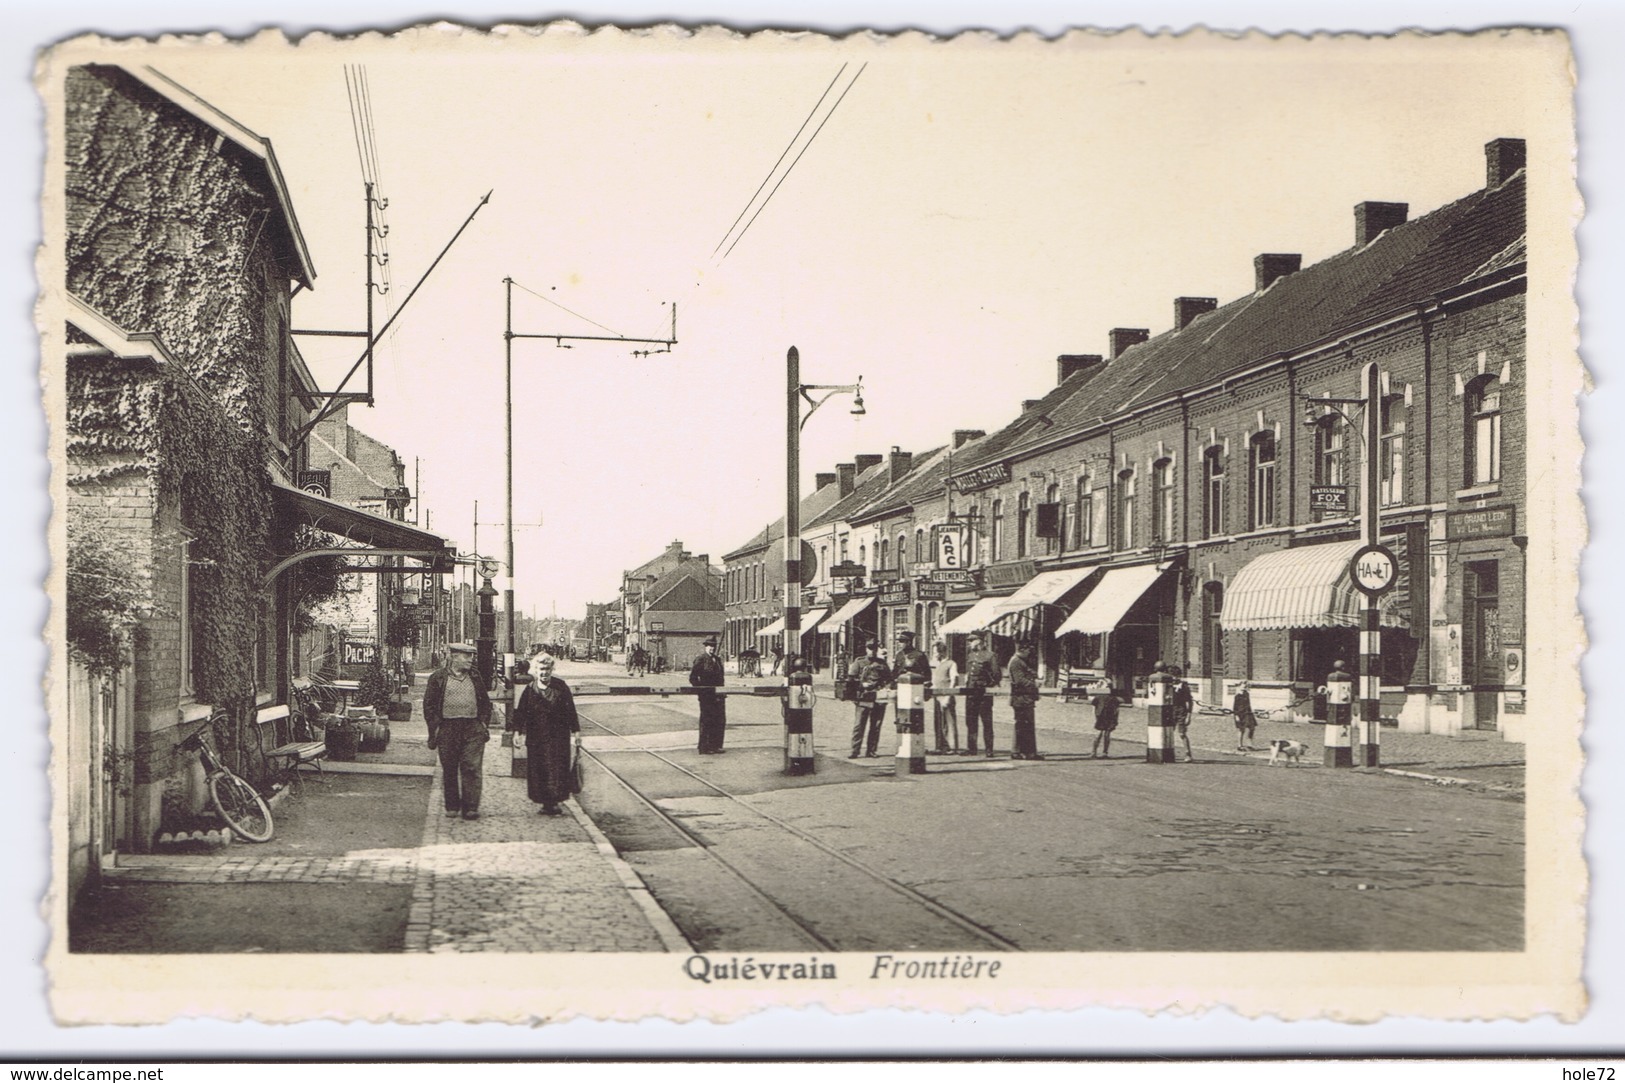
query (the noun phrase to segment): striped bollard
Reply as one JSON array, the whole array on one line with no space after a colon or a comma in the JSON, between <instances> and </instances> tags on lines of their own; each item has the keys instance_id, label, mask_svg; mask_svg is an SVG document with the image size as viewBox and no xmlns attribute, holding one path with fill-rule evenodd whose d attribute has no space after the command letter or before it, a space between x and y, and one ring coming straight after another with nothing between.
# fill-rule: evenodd
<instances>
[{"instance_id":1,"label":"striped bollard","mask_svg":"<svg viewBox=\"0 0 1625 1083\"><path fill-rule=\"evenodd\" d=\"M905 671L896 676L896 728L899 738L894 770L897 775L926 773L924 729L925 705L925 678L916 673Z\"/></svg>"},{"instance_id":2,"label":"striped bollard","mask_svg":"<svg viewBox=\"0 0 1625 1083\"><path fill-rule=\"evenodd\" d=\"M1324 740L1324 767L1353 767L1353 756L1351 742L1354 678L1347 672L1344 661L1334 662L1334 670L1326 680L1328 709Z\"/></svg>"},{"instance_id":3,"label":"striped bollard","mask_svg":"<svg viewBox=\"0 0 1625 1083\"><path fill-rule=\"evenodd\" d=\"M1158 661L1147 682L1147 717L1146 762L1162 764L1176 762L1174 746L1175 724L1172 701L1172 676L1164 669L1164 663Z\"/></svg>"},{"instance_id":4,"label":"striped bollard","mask_svg":"<svg viewBox=\"0 0 1625 1083\"><path fill-rule=\"evenodd\" d=\"M786 775L814 774L813 711L814 698L811 673L804 669L798 669L787 678L785 712L786 739L785 770Z\"/></svg>"},{"instance_id":5,"label":"striped bollard","mask_svg":"<svg viewBox=\"0 0 1625 1083\"><path fill-rule=\"evenodd\" d=\"M1380 767L1381 639L1378 608L1371 597L1364 611L1364 626L1360 634L1361 661L1360 666L1360 718L1358 726L1358 745L1356 763L1366 767Z\"/></svg>"}]
</instances>

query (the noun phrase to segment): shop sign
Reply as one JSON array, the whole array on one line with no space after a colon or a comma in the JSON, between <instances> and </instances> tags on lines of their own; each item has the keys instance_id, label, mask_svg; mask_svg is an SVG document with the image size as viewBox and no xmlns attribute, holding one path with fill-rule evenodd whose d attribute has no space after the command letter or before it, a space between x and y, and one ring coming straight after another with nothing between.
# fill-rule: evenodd
<instances>
[{"instance_id":1,"label":"shop sign","mask_svg":"<svg viewBox=\"0 0 1625 1083\"><path fill-rule=\"evenodd\" d=\"M850 579L861 578L867 573L864 565L849 561L842 561L832 565L829 570L829 574L832 579Z\"/></svg>"},{"instance_id":2,"label":"shop sign","mask_svg":"<svg viewBox=\"0 0 1625 1083\"><path fill-rule=\"evenodd\" d=\"M921 583L916 585L915 592L916 600L922 601L945 600L947 591L946 585L939 583Z\"/></svg>"},{"instance_id":3,"label":"shop sign","mask_svg":"<svg viewBox=\"0 0 1625 1083\"><path fill-rule=\"evenodd\" d=\"M888 568L886 569L876 569L871 576L872 580L877 583L888 583L896 580L901 576L896 568Z\"/></svg>"},{"instance_id":4,"label":"shop sign","mask_svg":"<svg viewBox=\"0 0 1625 1083\"><path fill-rule=\"evenodd\" d=\"M931 583L940 584L950 584L963 587L968 587L974 585L974 577L971 572L963 570L954 571L942 570L933 570L930 574L929 579Z\"/></svg>"},{"instance_id":5,"label":"shop sign","mask_svg":"<svg viewBox=\"0 0 1625 1083\"><path fill-rule=\"evenodd\" d=\"M880 605L906 605L910 600L910 588L907 582L889 584L883 588L880 597Z\"/></svg>"},{"instance_id":6,"label":"shop sign","mask_svg":"<svg viewBox=\"0 0 1625 1083\"><path fill-rule=\"evenodd\" d=\"M1009 463L1001 462L986 465L952 478L951 483L957 492L964 493L971 492L1009 481L1012 476Z\"/></svg>"},{"instance_id":7,"label":"shop sign","mask_svg":"<svg viewBox=\"0 0 1625 1083\"><path fill-rule=\"evenodd\" d=\"M343 664L347 666L362 666L369 665L373 662L376 651L375 644L371 641L364 641L348 640L343 643Z\"/></svg>"},{"instance_id":8,"label":"shop sign","mask_svg":"<svg viewBox=\"0 0 1625 1083\"><path fill-rule=\"evenodd\" d=\"M1344 486L1311 486L1309 492L1311 512L1323 512L1346 513L1350 512L1349 489Z\"/></svg>"},{"instance_id":9,"label":"shop sign","mask_svg":"<svg viewBox=\"0 0 1625 1083\"><path fill-rule=\"evenodd\" d=\"M1452 512L1447 514L1447 538L1451 541L1479 538L1510 536L1515 532L1515 508L1509 505Z\"/></svg>"},{"instance_id":10,"label":"shop sign","mask_svg":"<svg viewBox=\"0 0 1625 1083\"><path fill-rule=\"evenodd\" d=\"M958 524L945 524L934 526L935 568L939 570L958 570L964 568L965 536L965 528Z\"/></svg>"},{"instance_id":11,"label":"shop sign","mask_svg":"<svg viewBox=\"0 0 1625 1083\"><path fill-rule=\"evenodd\" d=\"M1022 560L987 566L984 573L985 587L991 590L1006 587L1016 587L1023 586L1035 576L1037 570L1032 560Z\"/></svg>"}]
</instances>

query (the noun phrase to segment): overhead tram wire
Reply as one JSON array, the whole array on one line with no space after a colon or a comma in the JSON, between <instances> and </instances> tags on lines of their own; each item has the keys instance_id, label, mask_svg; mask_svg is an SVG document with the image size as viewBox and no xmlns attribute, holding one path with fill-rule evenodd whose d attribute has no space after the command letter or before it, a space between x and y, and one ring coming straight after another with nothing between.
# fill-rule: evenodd
<instances>
[{"instance_id":1,"label":"overhead tram wire","mask_svg":"<svg viewBox=\"0 0 1625 1083\"><path fill-rule=\"evenodd\" d=\"M812 134L771 191L722 257L726 259L770 201L815 140L868 65L866 61L846 87Z\"/></svg>"},{"instance_id":2,"label":"overhead tram wire","mask_svg":"<svg viewBox=\"0 0 1625 1083\"><path fill-rule=\"evenodd\" d=\"M625 338L624 334L595 321L533 290L514 280L513 285L525 292L563 311L576 318L584 321L615 336Z\"/></svg>"},{"instance_id":3,"label":"overhead tram wire","mask_svg":"<svg viewBox=\"0 0 1625 1083\"><path fill-rule=\"evenodd\" d=\"M820 108L848 66L845 62L830 83L770 170L713 250L712 257L720 250L776 172Z\"/></svg>"}]
</instances>

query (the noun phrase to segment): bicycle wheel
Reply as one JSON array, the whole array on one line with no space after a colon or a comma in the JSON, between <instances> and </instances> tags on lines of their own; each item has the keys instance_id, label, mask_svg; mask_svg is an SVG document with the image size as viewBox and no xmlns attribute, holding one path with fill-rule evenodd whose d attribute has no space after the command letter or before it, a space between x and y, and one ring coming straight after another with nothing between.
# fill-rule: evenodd
<instances>
[{"instance_id":1,"label":"bicycle wheel","mask_svg":"<svg viewBox=\"0 0 1625 1083\"><path fill-rule=\"evenodd\" d=\"M229 772L222 772L211 777L209 783L212 803L233 832L245 841L256 842L267 842L275 832L270 809L256 791L246 782Z\"/></svg>"}]
</instances>

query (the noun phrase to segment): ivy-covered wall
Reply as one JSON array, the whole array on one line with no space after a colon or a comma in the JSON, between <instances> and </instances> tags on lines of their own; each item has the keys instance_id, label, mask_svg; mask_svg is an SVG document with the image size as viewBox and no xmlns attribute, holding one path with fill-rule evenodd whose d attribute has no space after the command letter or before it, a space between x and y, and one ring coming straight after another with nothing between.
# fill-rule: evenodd
<instances>
[{"instance_id":1,"label":"ivy-covered wall","mask_svg":"<svg viewBox=\"0 0 1625 1083\"><path fill-rule=\"evenodd\" d=\"M129 574L144 590L145 614L131 635L135 709L135 840L137 848L155 832L160 797L186 774L172 752L183 704L193 700L249 716L257 686L256 639L274 640L278 629L264 627L263 572L294 543L272 519L270 465L283 452L276 441L286 380L290 248L281 206L266 186L264 164L118 68L75 68L66 78L67 289L130 333L155 333L177 364L117 358L117 342L106 353L85 349L89 336L70 327L66 396L70 519L104 524L127 544ZM183 687L181 621L190 619L191 689ZM189 578L190 605L182 605L182 567Z\"/></svg>"}]
</instances>

